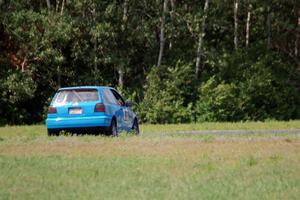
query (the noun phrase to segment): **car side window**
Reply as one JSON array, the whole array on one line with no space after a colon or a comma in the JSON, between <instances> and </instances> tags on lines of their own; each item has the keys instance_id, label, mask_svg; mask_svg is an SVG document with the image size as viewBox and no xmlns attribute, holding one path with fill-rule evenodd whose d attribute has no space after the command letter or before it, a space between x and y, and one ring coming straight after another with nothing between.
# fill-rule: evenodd
<instances>
[{"instance_id":1,"label":"car side window","mask_svg":"<svg viewBox=\"0 0 300 200\"><path fill-rule=\"evenodd\" d=\"M110 90L105 89L103 90L102 91L102 95L104 103L111 104L118 104L118 103L115 97Z\"/></svg>"},{"instance_id":2,"label":"car side window","mask_svg":"<svg viewBox=\"0 0 300 200\"><path fill-rule=\"evenodd\" d=\"M111 90L111 91L113 94L119 105L124 106L125 104L125 102L121 96L121 95L118 94L115 90Z\"/></svg>"}]
</instances>

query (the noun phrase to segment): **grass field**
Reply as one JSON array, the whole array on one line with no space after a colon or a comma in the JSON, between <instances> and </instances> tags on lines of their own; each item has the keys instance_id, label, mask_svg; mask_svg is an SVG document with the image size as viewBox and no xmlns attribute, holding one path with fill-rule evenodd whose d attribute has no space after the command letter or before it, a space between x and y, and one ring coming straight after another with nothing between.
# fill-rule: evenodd
<instances>
[{"instance_id":1,"label":"grass field","mask_svg":"<svg viewBox=\"0 0 300 200\"><path fill-rule=\"evenodd\" d=\"M209 135L183 135L175 132L180 131L200 130L275 129L300 129L300 121L280 122L271 121L264 123L215 123L172 125L145 125L141 126L142 133L139 137L125 134L118 138L99 136L73 136L47 137L45 127L41 125L5 127L0 128L0 199L299 199L300 193L300 135L282 134L267 134L217 136Z\"/></svg>"}]
</instances>

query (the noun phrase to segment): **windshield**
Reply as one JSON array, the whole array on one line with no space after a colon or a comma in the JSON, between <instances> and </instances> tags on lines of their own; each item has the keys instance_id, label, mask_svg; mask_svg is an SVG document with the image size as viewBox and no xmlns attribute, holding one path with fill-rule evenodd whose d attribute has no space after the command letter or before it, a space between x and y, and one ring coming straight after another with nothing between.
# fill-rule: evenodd
<instances>
[{"instance_id":1,"label":"windshield","mask_svg":"<svg viewBox=\"0 0 300 200\"><path fill-rule=\"evenodd\" d=\"M62 90L58 92L54 100L52 101L56 104L63 104L69 103L86 102L97 101L99 100L98 91L95 89L75 89L73 90Z\"/></svg>"}]
</instances>

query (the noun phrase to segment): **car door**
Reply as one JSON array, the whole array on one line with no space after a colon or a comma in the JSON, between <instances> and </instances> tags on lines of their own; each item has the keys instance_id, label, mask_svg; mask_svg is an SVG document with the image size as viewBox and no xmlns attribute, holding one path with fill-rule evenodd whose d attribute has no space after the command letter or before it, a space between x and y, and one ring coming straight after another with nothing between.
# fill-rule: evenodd
<instances>
[{"instance_id":1,"label":"car door","mask_svg":"<svg viewBox=\"0 0 300 200\"><path fill-rule=\"evenodd\" d=\"M122 129L128 131L129 131L130 128L131 130L131 121L129 116L129 112L128 108L125 104L125 102L121 95L115 90L113 89L111 89L111 91L116 99L118 103L121 108L122 114L122 125L123 125Z\"/></svg>"},{"instance_id":2,"label":"car door","mask_svg":"<svg viewBox=\"0 0 300 200\"><path fill-rule=\"evenodd\" d=\"M124 115L122 106L120 106L118 101L115 97L113 93L110 89L103 89L102 92L103 99L106 109L106 114L110 115L111 116L115 116L117 120L117 124L118 130L124 130L124 126L126 126L123 121Z\"/></svg>"}]
</instances>

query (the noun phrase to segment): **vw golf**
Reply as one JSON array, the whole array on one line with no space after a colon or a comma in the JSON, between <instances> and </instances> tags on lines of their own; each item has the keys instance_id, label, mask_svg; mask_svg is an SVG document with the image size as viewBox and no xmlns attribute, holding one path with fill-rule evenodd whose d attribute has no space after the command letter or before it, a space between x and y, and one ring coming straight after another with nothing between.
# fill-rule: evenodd
<instances>
[{"instance_id":1,"label":"vw golf","mask_svg":"<svg viewBox=\"0 0 300 200\"><path fill-rule=\"evenodd\" d=\"M65 131L75 133L98 133L100 132L109 134L113 136L118 136L121 131L132 131L136 134L139 134L139 129L138 120L136 114L132 111L130 102L125 102L121 95L113 88L100 86L82 86L80 87L68 87L59 89L55 95L48 109L46 124L49 136L55 135L59 135L60 131L64 130Z\"/></svg>"}]
</instances>

